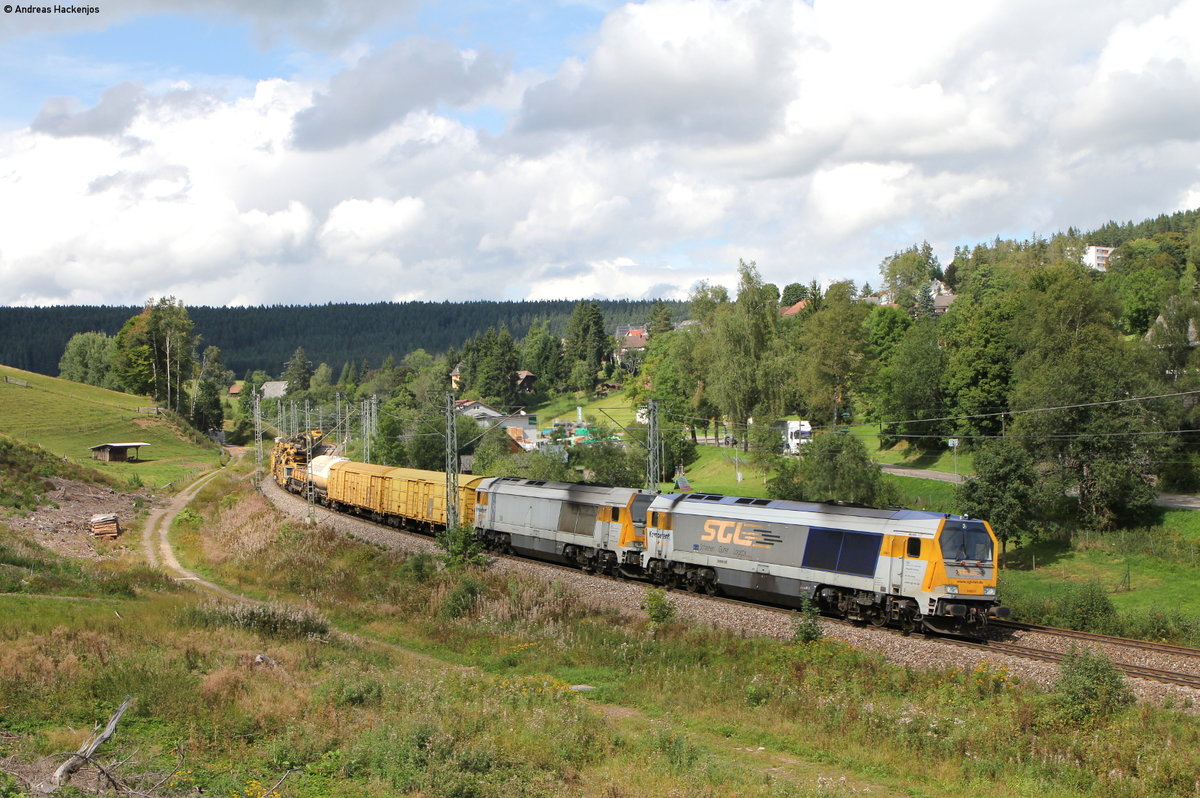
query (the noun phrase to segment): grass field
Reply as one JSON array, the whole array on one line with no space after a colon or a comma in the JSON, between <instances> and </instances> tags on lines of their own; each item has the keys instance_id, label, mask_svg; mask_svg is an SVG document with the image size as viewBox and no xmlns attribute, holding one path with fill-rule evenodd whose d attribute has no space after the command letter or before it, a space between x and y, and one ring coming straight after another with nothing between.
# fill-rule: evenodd
<instances>
[{"instance_id":1,"label":"grass field","mask_svg":"<svg viewBox=\"0 0 1200 798\"><path fill-rule=\"evenodd\" d=\"M217 465L221 454L219 448L202 446L187 438L163 418L139 413L137 408L153 406L150 399L0 366L0 431L14 438L34 444L78 464L116 477L125 483L138 482L154 489L178 481ZM92 460L89 448L97 444L136 441L151 444L140 451L138 462L109 463ZM2 380L5 376L26 381L28 388Z\"/></svg>"},{"instance_id":2,"label":"grass field","mask_svg":"<svg viewBox=\"0 0 1200 798\"><path fill-rule=\"evenodd\" d=\"M540 427L547 428L556 420L567 421L575 421L577 417L577 408L582 407L584 417L593 416L600 422L610 426L627 425L635 420L636 412L627 398L624 391L615 391L604 397L590 399L581 395L567 395L555 397L548 402L536 408L530 408L528 412L538 415Z\"/></svg>"},{"instance_id":3,"label":"grass field","mask_svg":"<svg viewBox=\"0 0 1200 798\"><path fill-rule=\"evenodd\" d=\"M970 474L973 468L973 457L971 452L965 449L956 454L955 450L945 446L933 452L923 452L902 441L889 448L880 448L879 425L861 424L850 428L851 433L862 440L874 462L886 465L897 465L949 473Z\"/></svg>"}]
</instances>

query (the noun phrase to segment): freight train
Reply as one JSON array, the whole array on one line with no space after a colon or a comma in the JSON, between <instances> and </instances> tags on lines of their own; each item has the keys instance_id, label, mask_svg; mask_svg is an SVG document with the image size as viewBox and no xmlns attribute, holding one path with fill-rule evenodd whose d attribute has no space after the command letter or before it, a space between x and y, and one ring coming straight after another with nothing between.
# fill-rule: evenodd
<instances>
[{"instance_id":1,"label":"freight train","mask_svg":"<svg viewBox=\"0 0 1200 798\"><path fill-rule=\"evenodd\" d=\"M640 579L666 587L737 597L796 609L811 601L826 614L875 625L978 635L992 618L1009 616L997 600L996 537L987 522L965 516L898 509L727 496L711 493L655 493L637 489L503 477L461 476L458 481L460 518L490 550L576 566L588 572ZM277 441L269 464L272 478L288 491L309 496L324 506L409 530L432 533L446 526L446 477L440 472L359 463L324 452L313 435Z\"/></svg>"}]
</instances>

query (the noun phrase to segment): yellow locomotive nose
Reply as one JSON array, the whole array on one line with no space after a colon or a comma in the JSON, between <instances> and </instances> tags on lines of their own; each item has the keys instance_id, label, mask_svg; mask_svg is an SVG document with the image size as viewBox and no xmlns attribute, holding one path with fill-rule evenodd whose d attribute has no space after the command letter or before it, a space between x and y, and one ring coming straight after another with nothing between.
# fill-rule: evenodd
<instances>
[{"instance_id":1,"label":"yellow locomotive nose","mask_svg":"<svg viewBox=\"0 0 1200 798\"><path fill-rule=\"evenodd\" d=\"M930 594L931 621L953 631L982 628L990 617L1006 617L1006 608L997 608L996 601L998 576L994 555L997 549L997 539L989 524L979 519L949 517L942 523L935 540L934 559L930 564L928 581L926 587Z\"/></svg>"}]
</instances>

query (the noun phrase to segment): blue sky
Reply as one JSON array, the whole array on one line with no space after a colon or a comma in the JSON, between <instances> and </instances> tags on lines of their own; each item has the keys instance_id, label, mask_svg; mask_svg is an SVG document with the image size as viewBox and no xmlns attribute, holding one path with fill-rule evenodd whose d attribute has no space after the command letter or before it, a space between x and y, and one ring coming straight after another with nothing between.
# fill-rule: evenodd
<instances>
[{"instance_id":1,"label":"blue sky","mask_svg":"<svg viewBox=\"0 0 1200 798\"><path fill-rule=\"evenodd\" d=\"M425 299L684 296L700 280L734 285L738 260L755 260L768 281L878 281L878 263L890 253L927 239L945 260L956 245L1133 219L1200 205L1200 117L1179 99L1200 91L1200 0L1020 2L861 0L807 5L788 0L647 0L641 3L443 2L121 0L93 15L0 15L0 214L10 229L0 241L0 301L11 304L134 303L170 293L193 305Z\"/></svg>"}]
</instances>

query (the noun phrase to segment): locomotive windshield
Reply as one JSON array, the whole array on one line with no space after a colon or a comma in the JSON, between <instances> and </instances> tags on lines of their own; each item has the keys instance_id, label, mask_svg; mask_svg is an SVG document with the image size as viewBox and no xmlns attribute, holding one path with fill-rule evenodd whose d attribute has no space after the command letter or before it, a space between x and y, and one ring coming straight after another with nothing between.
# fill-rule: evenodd
<instances>
[{"instance_id":1,"label":"locomotive windshield","mask_svg":"<svg viewBox=\"0 0 1200 798\"><path fill-rule=\"evenodd\" d=\"M992 540L982 522L974 521L947 521L941 536L941 546L944 559L959 562L969 561L974 562L991 562L993 558Z\"/></svg>"}]
</instances>

